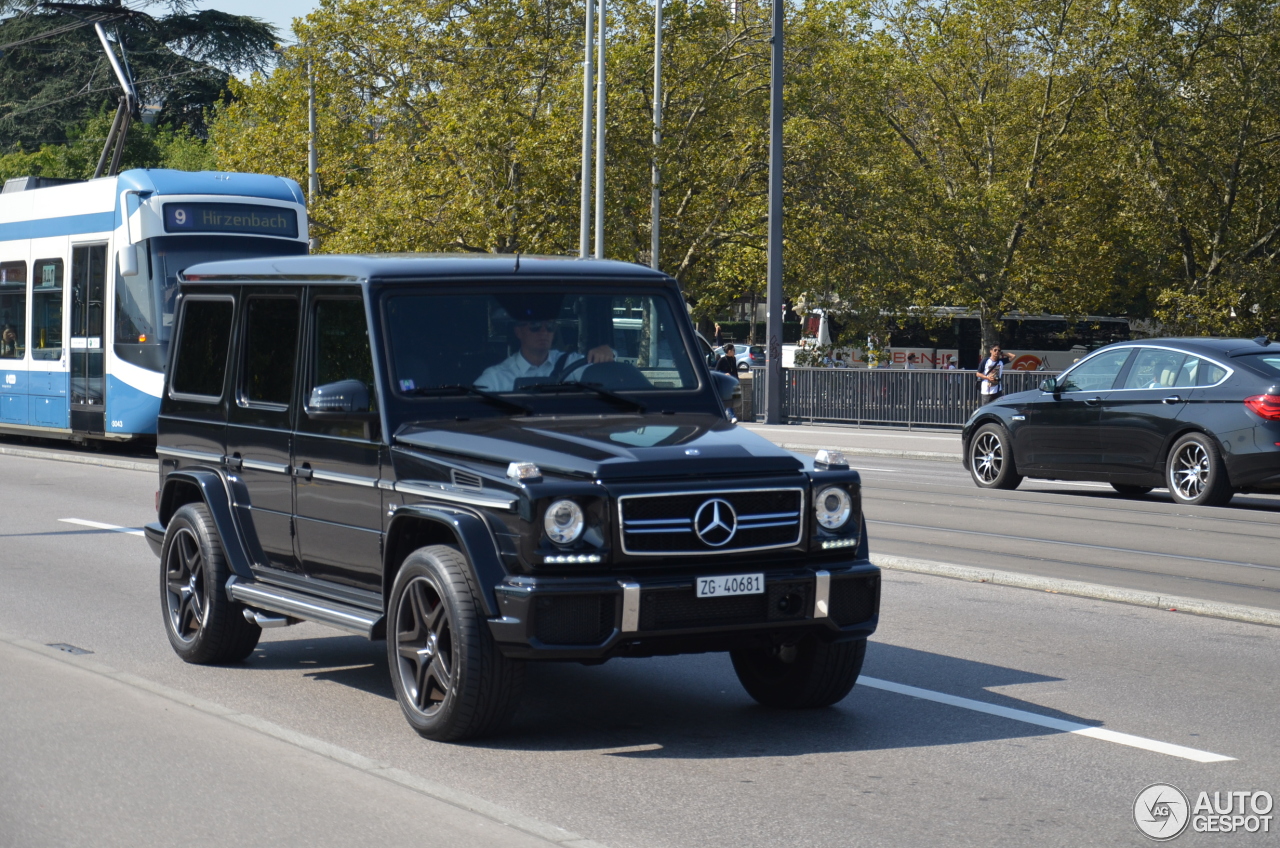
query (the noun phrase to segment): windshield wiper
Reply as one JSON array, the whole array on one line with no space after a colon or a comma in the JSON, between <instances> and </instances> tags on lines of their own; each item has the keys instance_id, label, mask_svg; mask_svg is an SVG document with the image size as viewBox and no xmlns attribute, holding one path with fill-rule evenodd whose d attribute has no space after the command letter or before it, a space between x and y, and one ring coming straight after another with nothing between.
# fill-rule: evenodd
<instances>
[{"instance_id":1,"label":"windshield wiper","mask_svg":"<svg viewBox=\"0 0 1280 848\"><path fill-rule=\"evenodd\" d=\"M446 384L448 385L415 388L402 393L406 395L427 397L452 395L457 396L472 396L480 398L500 407L530 415L533 411L524 404L504 398L496 394L471 386L459 384Z\"/></svg>"},{"instance_id":2,"label":"windshield wiper","mask_svg":"<svg viewBox=\"0 0 1280 848\"><path fill-rule=\"evenodd\" d=\"M606 389L598 385L576 381L565 381L557 383L535 384L516 389L516 391L538 393L561 393L584 390L594 393L603 398L643 413L647 410L645 405L635 400Z\"/></svg>"}]
</instances>

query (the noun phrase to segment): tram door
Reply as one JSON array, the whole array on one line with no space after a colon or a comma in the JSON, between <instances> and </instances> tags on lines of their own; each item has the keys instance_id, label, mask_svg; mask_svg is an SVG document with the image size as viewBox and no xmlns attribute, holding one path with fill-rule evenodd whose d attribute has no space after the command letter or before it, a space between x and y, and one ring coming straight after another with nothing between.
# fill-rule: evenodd
<instances>
[{"instance_id":1,"label":"tram door","mask_svg":"<svg viewBox=\"0 0 1280 848\"><path fill-rule=\"evenodd\" d=\"M104 346L103 331L107 249L106 245L73 246L71 280L70 371L70 422L72 430L97 434L104 433Z\"/></svg>"}]
</instances>

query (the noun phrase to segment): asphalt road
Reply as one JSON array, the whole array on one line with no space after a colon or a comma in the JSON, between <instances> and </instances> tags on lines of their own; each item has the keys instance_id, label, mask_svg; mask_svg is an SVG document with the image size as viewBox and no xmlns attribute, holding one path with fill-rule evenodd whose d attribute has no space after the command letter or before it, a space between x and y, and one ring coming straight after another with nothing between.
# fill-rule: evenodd
<instances>
[{"instance_id":1,"label":"asphalt road","mask_svg":"<svg viewBox=\"0 0 1280 848\"><path fill-rule=\"evenodd\" d=\"M759 709L741 690L724 655L617 661L600 666L544 665L532 668L528 697L509 734L477 745L444 745L421 740L403 722L387 676L384 646L308 624L268 632L249 662L227 667L185 666L168 649L160 617L157 562L139 536L93 525L136 529L152 515L155 477L147 473L0 455L0 785L0 846L212 843L350 845L353 837L388 845L551 844L405 787L425 780L612 847L1148 844L1132 821L1134 797L1151 782L1171 782L1189 794L1263 789L1280 795L1280 729L1275 721L1274 680L1280 672L1280 632L1272 628L922 575L886 573L881 629L869 648L863 681L845 701L829 710L796 714ZM944 463L860 462L866 471L873 549L946 558L1000 547L1011 566L1036 568L1017 540L936 534L935 525L1148 550L1163 540L1181 550L1207 532L1218 536L1194 551L1203 558L1260 560L1275 535L1276 508L1271 503L1192 515L1159 500L1117 502L1085 487L1036 487L983 501ZM1130 557L1071 547L1071 565L1099 572ZM1273 844L1276 836L1186 834L1179 844ZM18 642L70 645L93 653L61 663ZM109 677L74 664L86 660L120 672ZM1164 522L1149 536L1125 521ZM381 773L408 776L398 784L375 777Z\"/></svg>"}]
</instances>

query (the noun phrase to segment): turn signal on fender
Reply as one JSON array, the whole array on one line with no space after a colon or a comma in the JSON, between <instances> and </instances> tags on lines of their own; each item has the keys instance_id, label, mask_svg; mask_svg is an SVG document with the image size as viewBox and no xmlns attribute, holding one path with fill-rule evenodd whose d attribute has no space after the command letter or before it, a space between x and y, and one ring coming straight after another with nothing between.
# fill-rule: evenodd
<instances>
[{"instance_id":1,"label":"turn signal on fender","mask_svg":"<svg viewBox=\"0 0 1280 848\"><path fill-rule=\"evenodd\" d=\"M1249 397L1244 400L1246 407L1259 416L1267 420L1280 421L1280 395L1274 394L1265 394Z\"/></svg>"}]
</instances>

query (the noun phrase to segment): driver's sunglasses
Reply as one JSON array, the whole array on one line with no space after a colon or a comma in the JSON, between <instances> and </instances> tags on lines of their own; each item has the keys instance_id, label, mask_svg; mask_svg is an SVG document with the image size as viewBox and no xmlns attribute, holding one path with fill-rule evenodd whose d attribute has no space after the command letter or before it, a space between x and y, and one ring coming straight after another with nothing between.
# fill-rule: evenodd
<instances>
[{"instance_id":1,"label":"driver's sunglasses","mask_svg":"<svg viewBox=\"0 0 1280 848\"><path fill-rule=\"evenodd\" d=\"M530 322L520 324L533 332L545 332L552 333L556 332L558 325L556 321L543 321L541 322Z\"/></svg>"}]
</instances>

